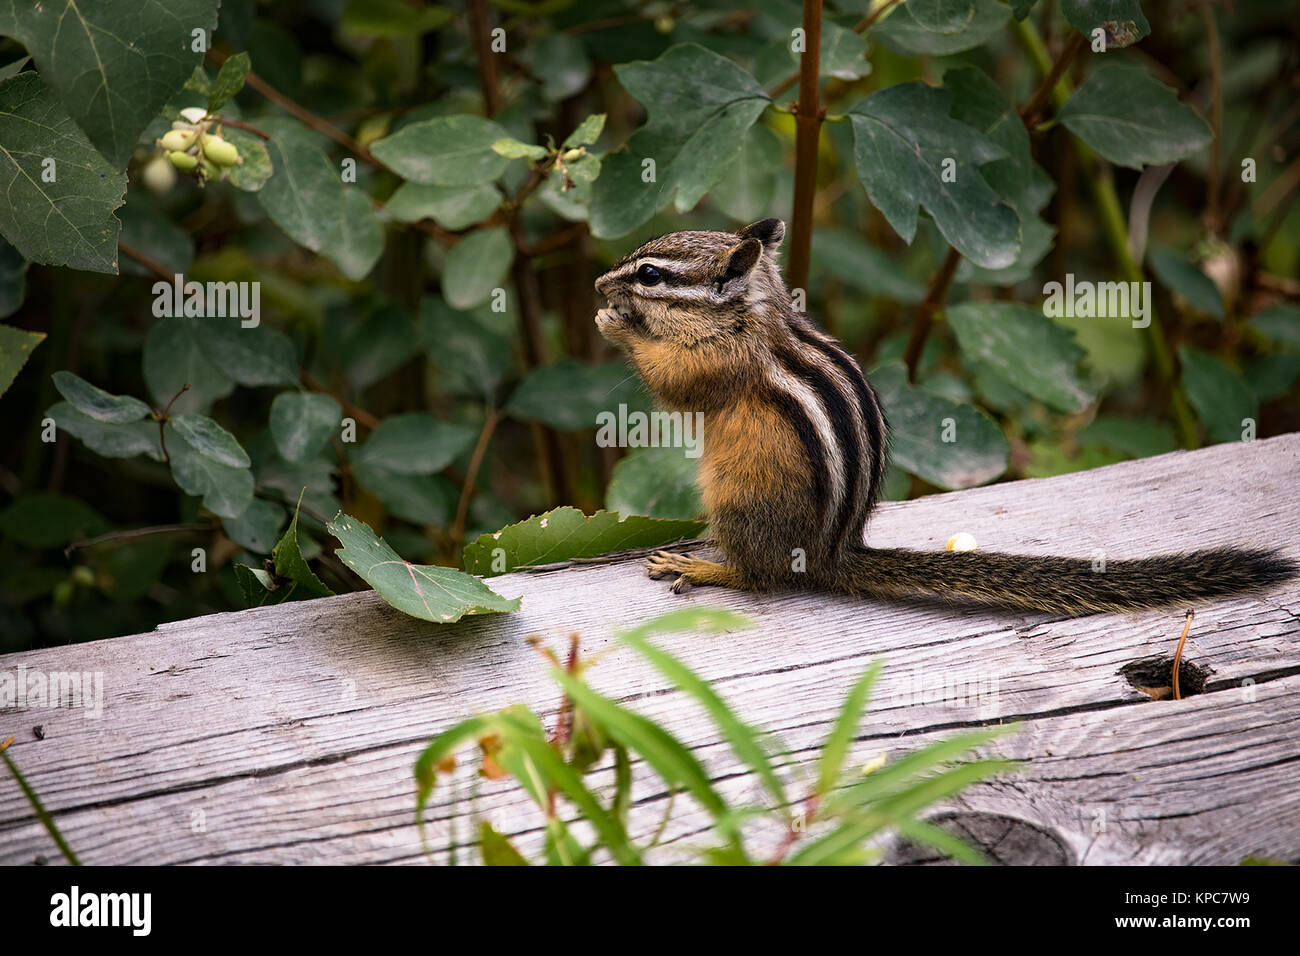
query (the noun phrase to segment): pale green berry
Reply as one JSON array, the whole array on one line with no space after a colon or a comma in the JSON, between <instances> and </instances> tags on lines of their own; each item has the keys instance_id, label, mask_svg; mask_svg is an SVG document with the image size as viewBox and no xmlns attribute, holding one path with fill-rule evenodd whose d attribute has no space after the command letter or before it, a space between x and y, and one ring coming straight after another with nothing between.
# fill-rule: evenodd
<instances>
[{"instance_id":1,"label":"pale green berry","mask_svg":"<svg viewBox=\"0 0 1300 956\"><path fill-rule=\"evenodd\" d=\"M186 151L194 141L195 135L193 131L173 129L164 135L159 142L159 146L168 151Z\"/></svg>"},{"instance_id":2,"label":"pale green berry","mask_svg":"<svg viewBox=\"0 0 1300 956\"><path fill-rule=\"evenodd\" d=\"M173 166L179 170L188 172L194 170L198 164L197 158L184 152L173 151L167 155Z\"/></svg>"},{"instance_id":3,"label":"pale green berry","mask_svg":"<svg viewBox=\"0 0 1300 956\"><path fill-rule=\"evenodd\" d=\"M205 137L202 142L203 153L206 157L219 166L230 166L236 164L239 160L239 153L235 146L219 136L211 135Z\"/></svg>"}]
</instances>

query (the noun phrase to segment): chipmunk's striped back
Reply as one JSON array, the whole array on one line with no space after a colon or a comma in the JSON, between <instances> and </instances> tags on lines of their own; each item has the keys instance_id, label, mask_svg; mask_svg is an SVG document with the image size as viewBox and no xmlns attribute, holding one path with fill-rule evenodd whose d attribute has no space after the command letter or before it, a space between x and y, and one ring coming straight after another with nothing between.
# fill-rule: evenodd
<instances>
[{"instance_id":1,"label":"chipmunk's striped back","mask_svg":"<svg viewBox=\"0 0 1300 956\"><path fill-rule=\"evenodd\" d=\"M699 484L712 532L730 560L725 566L663 551L650 559L651 575L677 574L676 589L700 583L745 588L806 587L891 598L936 595L985 603L1077 613L1143 607L1261 588L1295 574L1295 564L1271 551L1223 549L1108 563L1105 574L1093 573L1086 559L1031 557L981 552L958 554L864 547L864 527L883 487L889 432L879 401L853 357L797 310L778 272L775 255L785 231L779 220L763 220L737 232L680 232L653 239L616 264L595 285L610 303L595 319L603 335L626 351L648 388L669 408L706 415Z\"/></svg>"}]
</instances>

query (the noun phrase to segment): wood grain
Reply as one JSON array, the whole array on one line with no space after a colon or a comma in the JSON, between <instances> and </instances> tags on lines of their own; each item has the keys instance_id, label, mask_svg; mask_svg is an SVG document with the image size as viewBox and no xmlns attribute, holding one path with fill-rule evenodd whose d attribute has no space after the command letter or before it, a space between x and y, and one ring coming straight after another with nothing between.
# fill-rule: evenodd
<instances>
[{"instance_id":1,"label":"wood grain","mask_svg":"<svg viewBox=\"0 0 1300 956\"><path fill-rule=\"evenodd\" d=\"M1300 586L1293 582L1261 595L1199 606L1185 656L1214 670L1206 694L1179 702L1147 700L1116 672L1133 659L1173 652L1185 608L1074 619L918 604L894 605L814 594L756 595L699 588L680 598L647 577L634 556L495 578L494 589L524 599L522 611L441 626L405 617L370 592L176 622L151 633L0 657L0 673L74 671L102 674L105 704L100 718L68 706L0 709L0 737L17 734L11 753L86 863L439 863L471 837L471 802L526 849L540 844L540 818L508 784L474 780L469 760L433 799L426 854L414 823L412 763L429 738L466 715L524 701L552 721L560 698L527 637L537 634L559 649L577 632L588 652L611 646L611 630L689 603L733 608L757 622L749 631L658 639L706 677L746 720L777 735L791 780L804 778L846 690L873 658L887 665L853 750L854 761L901 753L969 726L1015 722L1021 727L990 751L1025 761L1020 772L974 788L945 808L954 823L1002 862L1232 864L1253 853L1300 860ZM1225 544L1278 546L1300 557L1300 434L883 505L867 533L872 545L937 548L958 531L972 532L984 549L1116 558ZM629 651L606 654L590 675L598 689L664 723L689 742L723 792L758 801L761 793L695 706ZM16 786L0 779L0 863L58 862L57 852ZM707 837L706 817L679 797L659 859L678 859ZM644 838L658 826L667 797L638 767L633 829ZM891 859L921 861L926 854L895 846ZM780 834L757 833L759 846Z\"/></svg>"}]
</instances>

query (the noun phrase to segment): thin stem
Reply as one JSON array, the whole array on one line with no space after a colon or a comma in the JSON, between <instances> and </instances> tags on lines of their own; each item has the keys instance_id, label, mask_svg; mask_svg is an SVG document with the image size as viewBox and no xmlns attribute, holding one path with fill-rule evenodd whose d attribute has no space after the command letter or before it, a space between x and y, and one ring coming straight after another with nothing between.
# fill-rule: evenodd
<instances>
[{"instance_id":1,"label":"thin stem","mask_svg":"<svg viewBox=\"0 0 1300 956\"><path fill-rule=\"evenodd\" d=\"M458 503L455 518L450 534L453 552L462 544L468 508L472 498L478 475L486 450L499 420L499 412L494 408L489 408L488 414L469 462Z\"/></svg>"},{"instance_id":2,"label":"thin stem","mask_svg":"<svg viewBox=\"0 0 1300 956\"><path fill-rule=\"evenodd\" d=\"M1034 128L1062 76L1086 46L1086 41L1082 33L1074 32L1048 73L1043 79L1030 100L1020 111L1021 118L1027 127Z\"/></svg>"},{"instance_id":3,"label":"thin stem","mask_svg":"<svg viewBox=\"0 0 1300 956\"><path fill-rule=\"evenodd\" d=\"M160 432L160 446L165 462L170 463L170 459L165 440L165 426L169 420L171 408L179 397L191 388L190 384L185 383L161 411L155 410L154 415L155 419L158 423Z\"/></svg>"},{"instance_id":4,"label":"thin stem","mask_svg":"<svg viewBox=\"0 0 1300 956\"><path fill-rule=\"evenodd\" d=\"M799 81L800 92L796 116L796 158L791 237L787 277L790 288L807 290L810 262L813 207L815 197L819 138L823 115L819 103L819 60L822 10L821 0L804 0L803 11L804 50L801 55Z\"/></svg>"},{"instance_id":5,"label":"thin stem","mask_svg":"<svg viewBox=\"0 0 1300 956\"><path fill-rule=\"evenodd\" d=\"M168 270L153 258L123 241L118 241L118 249L123 254L147 268L163 279L170 280L174 279L174 273Z\"/></svg>"},{"instance_id":6,"label":"thin stem","mask_svg":"<svg viewBox=\"0 0 1300 956\"><path fill-rule=\"evenodd\" d=\"M310 390L333 397L341 405L348 415L367 428L373 431L380 423L379 419L371 413L340 396L333 394L330 389L313 377L310 373L303 369L300 373L300 381Z\"/></svg>"},{"instance_id":7,"label":"thin stem","mask_svg":"<svg viewBox=\"0 0 1300 956\"><path fill-rule=\"evenodd\" d=\"M212 525L200 523L164 525L110 532L88 539L83 539L72 542L64 550L65 557L70 558L74 551L93 547L106 542L156 535L207 532L214 530Z\"/></svg>"},{"instance_id":8,"label":"thin stem","mask_svg":"<svg viewBox=\"0 0 1300 956\"><path fill-rule=\"evenodd\" d=\"M932 327L934 316L943 305L960 262L961 255L955 248L950 247L939 269L932 279L925 298L918 308L917 317L904 353L904 361L907 367L909 382L915 383L924 346Z\"/></svg>"},{"instance_id":9,"label":"thin stem","mask_svg":"<svg viewBox=\"0 0 1300 956\"><path fill-rule=\"evenodd\" d=\"M854 33L862 33L902 0L887 0L887 2L865 17L851 28ZM774 99L780 96L794 86L800 80L800 72L796 71L772 88L769 95Z\"/></svg>"},{"instance_id":10,"label":"thin stem","mask_svg":"<svg viewBox=\"0 0 1300 956\"><path fill-rule=\"evenodd\" d=\"M218 120L217 125L240 129L251 133L259 137L264 140L270 140L270 134L259 128L245 122L222 116Z\"/></svg>"}]
</instances>

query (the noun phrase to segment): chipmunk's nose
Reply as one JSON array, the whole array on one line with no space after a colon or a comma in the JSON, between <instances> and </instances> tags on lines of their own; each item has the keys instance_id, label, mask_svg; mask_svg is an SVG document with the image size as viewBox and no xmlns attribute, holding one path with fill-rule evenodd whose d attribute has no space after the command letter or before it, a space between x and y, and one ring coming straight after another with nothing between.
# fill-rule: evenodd
<instances>
[{"instance_id":1,"label":"chipmunk's nose","mask_svg":"<svg viewBox=\"0 0 1300 956\"><path fill-rule=\"evenodd\" d=\"M595 288L597 292L603 296L608 296L613 284L611 278L606 274L597 278L595 282Z\"/></svg>"}]
</instances>

